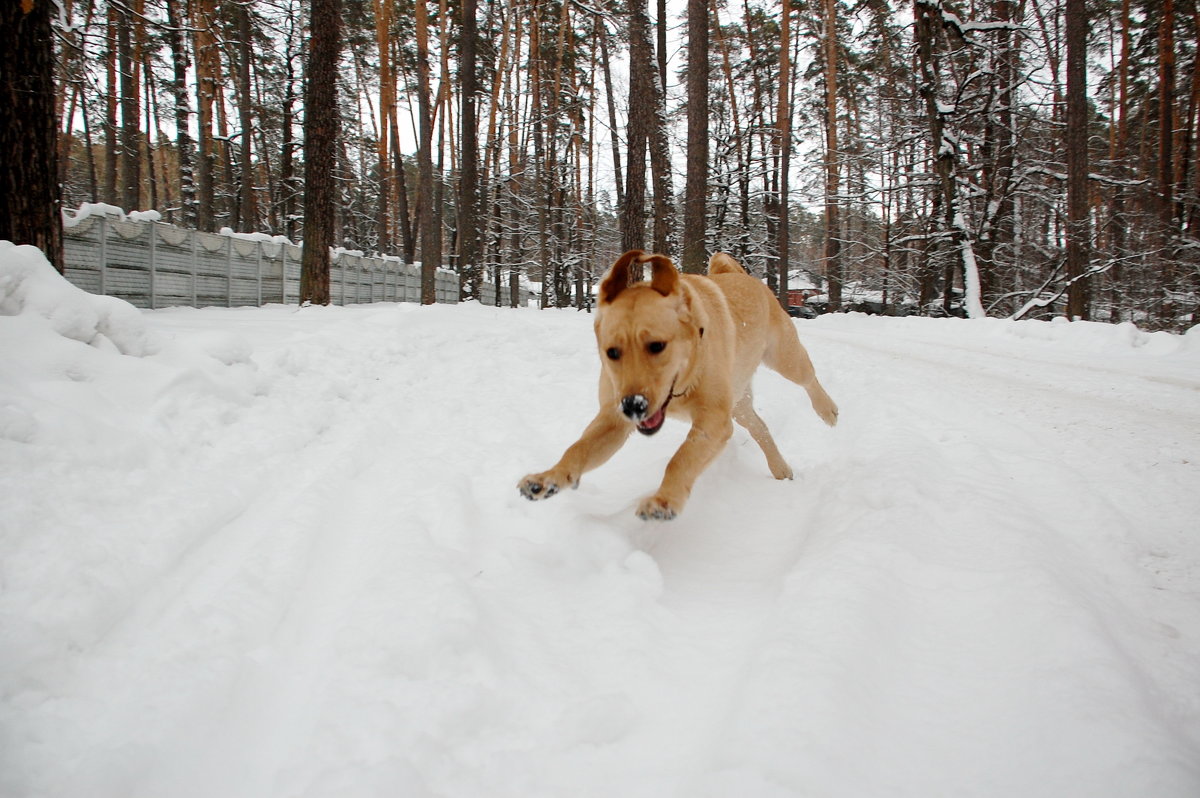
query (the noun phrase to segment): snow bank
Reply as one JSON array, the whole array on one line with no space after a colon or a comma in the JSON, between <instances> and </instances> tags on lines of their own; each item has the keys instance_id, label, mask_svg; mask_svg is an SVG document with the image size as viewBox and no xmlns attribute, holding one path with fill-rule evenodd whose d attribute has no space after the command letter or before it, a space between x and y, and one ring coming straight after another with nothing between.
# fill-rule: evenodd
<instances>
[{"instance_id":1,"label":"snow bank","mask_svg":"<svg viewBox=\"0 0 1200 798\"><path fill-rule=\"evenodd\" d=\"M996 334L1017 338L1051 342L1061 347L1096 352L1114 349L1139 350L1155 355L1167 355L1191 348L1186 337L1163 331L1151 332L1143 331L1130 321L1117 324L1086 321L1071 321L1062 316L1049 320L1029 320L1024 322L1005 324L1003 320L989 319L987 324L996 328Z\"/></svg>"},{"instance_id":2,"label":"snow bank","mask_svg":"<svg viewBox=\"0 0 1200 798\"><path fill-rule=\"evenodd\" d=\"M1072 321L1060 316L1050 320L964 319L956 318L884 317L858 313L843 314L825 314L802 324L841 329L879 330L881 334L893 335L900 330L904 335L933 341L956 340L975 343L1019 341L1032 343L1043 351L1093 353L1105 352L1126 354L1137 351L1149 357L1166 356L1192 351L1200 337L1200 326L1194 327L1184 335L1163 331L1145 332L1131 322L1116 324L1085 321Z\"/></svg>"},{"instance_id":3,"label":"snow bank","mask_svg":"<svg viewBox=\"0 0 1200 798\"><path fill-rule=\"evenodd\" d=\"M143 582L145 568L161 566L163 551L153 537L128 536L129 523L105 514L121 503L153 505L155 498L144 490L154 474L178 474L179 462L197 459L189 450L228 420L231 409L245 405L257 390L247 342L219 329L205 330L178 342L147 323L148 316L118 298L91 295L66 282L36 248L0 241L0 494L6 496L0 534L0 677L10 675L24 663L54 663L66 646L83 645L96 637ZM152 524L162 516L149 508L136 524Z\"/></svg>"},{"instance_id":4,"label":"snow bank","mask_svg":"<svg viewBox=\"0 0 1200 798\"><path fill-rule=\"evenodd\" d=\"M0 393L0 443L13 441L38 446L9 451L30 459L24 467L40 472L46 463L87 462L98 468L111 458L119 462L127 455L140 461L148 448L159 445L160 422L172 407L194 406L198 397L213 393L241 402L254 393L248 343L219 329L205 330L178 342L152 329L145 314L121 299L85 293L65 280L36 248L0 241L0 378L6 389Z\"/></svg>"},{"instance_id":5,"label":"snow bank","mask_svg":"<svg viewBox=\"0 0 1200 798\"><path fill-rule=\"evenodd\" d=\"M36 338L37 327L48 326L56 334L101 349L112 349L126 355L142 356L155 351L155 345L139 312L129 303L112 297L92 295L73 286L52 267L40 250L31 246L18 246L6 241L0 241L0 315L21 317L21 323L28 328L19 335Z\"/></svg>"}]
</instances>

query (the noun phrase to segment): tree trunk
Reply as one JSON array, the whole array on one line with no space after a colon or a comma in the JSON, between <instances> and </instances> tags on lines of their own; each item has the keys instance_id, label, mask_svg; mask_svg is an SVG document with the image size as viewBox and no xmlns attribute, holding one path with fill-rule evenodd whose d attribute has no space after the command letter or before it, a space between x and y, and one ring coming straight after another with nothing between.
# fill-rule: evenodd
<instances>
[{"instance_id":1,"label":"tree trunk","mask_svg":"<svg viewBox=\"0 0 1200 798\"><path fill-rule=\"evenodd\" d=\"M138 71L133 53L134 45L132 38L133 27L131 11L124 7L118 7L117 56L119 75L121 127L119 165L119 181L121 206L127 211L140 210L140 109Z\"/></svg>"},{"instance_id":2,"label":"tree trunk","mask_svg":"<svg viewBox=\"0 0 1200 798\"><path fill-rule=\"evenodd\" d=\"M406 169L400 146L397 120L393 114L390 132L392 147L393 170L396 176L397 188L397 202L396 223L400 233L400 241L402 260L406 263L414 263L416 246L408 198Z\"/></svg>"},{"instance_id":3,"label":"tree trunk","mask_svg":"<svg viewBox=\"0 0 1200 798\"><path fill-rule=\"evenodd\" d=\"M509 232L506 258L508 266L510 303L515 309L519 304L522 267L523 234L520 223L521 211L517 200L522 190L522 156L519 150L520 103L516 98L521 95L520 84L521 71L514 69L507 79L505 88L507 125L508 175L506 190L508 202ZM523 39L518 33L515 40L513 64L520 64ZM513 21L519 32L521 14L514 8Z\"/></svg>"},{"instance_id":4,"label":"tree trunk","mask_svg":"<svg viewBox=\"0 0 1200 798\"><path fill-rule=\"evenodd\" d=\"M444 214L447 169L445 164L447 153L450 161L449 172L457 171L457 149L452 146L447 150L446 143L455 139L453 128L455 119L449 108L452 83L449 68L450 52L449 31L450 21L449 0L438 0L439 86L430 124L436 124L437 139L436 156L433 161L435 176L433 202L435 228L438 232L438 265L442 267L442 259L446 257L444 250L446 233ZM449 253L451 262L456 251L455 240L456 230L450 230Z\"/></svg>"},{"instance_id":5,"label":"tree trunk","mask_svg":"<svg viewBox=\"0 0 1200 798\"><path fill-rule=\"evenodd\" d=\"M311 35L305 85L304 122L305 156L304 239L300 299L301 303L327 305L330 301L330 249L333 239L336 186L334 181L339 121L336 92L341 35L341 0L314 0L311 12Z\"/></svg>"},{"instance_id":6,"label":"tree trunk","mask_svg":"<svg viewBox=\"0 0 1200 798\"><path fill-rule=\"evenodd\" d=\"M1186 224L1187 231L1193 237L1200 236L1200 164L1200 103L1200 53L1193 51L1192 79L1186 118L1183 133L1184 139L1180 167L1177 171L1180 194L1190 194L1187 207L1181 207L1177 214L1181 224ZM1193 6L1193 30L1200 32L1200 3ZM1186 182L1189 172L1193 177L1190 193ZM1193 317L1200 313L1200 306ZM1194 276L1200 280L1200 275Z\"/></svg>"},{"instance_id":7,"label":"tree trunk","mask_svg":"<svg viewBox=\"0 0 1200 798\"><path fill-rule=\"evenodd\" d=\"M278 201L283 224L284 233L289 240L295 240L297 230L296 209L296 201L302 189L295 173L295 151L298 145L294 138L294 105L296 97L292 50L293 44L297 41L296 30L297 25L293 23L287 30L285 48L285 83L281 125L282 131L282 149L280 157L280 173L279 188L281 196Z\"/></svg>"},{"instance_id":8,"label":"tree trunk","mask_svg":"<svg viewBox=\"0 0 1200 798\"><path fill-rule=\"evenodd\" d=\"M106 79L104 127L105 143L103 202L116 205L122 201L118 192L119 172L119 155L121 148L118 131L118 106L120 95L117 64L117 32L120 26L118 9L110 4L107 11L106 44L105 55Z\"/></svg>"},{"instance_id":9,"label":"tree trunk","mask_svg":"<svg viewBox=\"0 0 1200 798\"><path fill-rule=\"evenodd\" d=\"M745 134L739 113L736 85L733 74L729 47L722 31L717 0L710 0L710 10L712 25L720 52L731 117L733 135L730 145L735 161L732 174L722 180L723 190L727 195L732 193L732 185L736 179L740 190L738 194L739 232L733 248L735 257L744 263L749 253L748 241L749 229L748 212L749 204L748 171L743 144L750 139ZM719 212L723 214L724 208L718 203ZM718 235L721 228L718 224Z\"/></svg>"},{"instance_id":10,"label":"tree trunk","mask_svg":"<svg viewBox=\"0 0 1200 798\"><path fill-rule=\"evenodd\" d=\"M996 31L996 44L992 59L990 98L995 108L987 114L981 161L987 212L978 245L980 290L984 303L989 303L997 292L996 287L1001 279L999 257L1003 248L1011 243L1013 234L1013 187L1014 150L1013 105L1015 98L1015 84L1018 79L1017 64L1022 38L1005 26L1013 24L1016 5L1013 0L994 0L993 7L996 22L1002 26Z\"/></svg>"},{"instance_id":11,"label":"tree trunk","mask_svg":"<svg viewBox=\"0 0 1200 798\"><path fill-rule=\"evenodd\" d=\"M376 145L378 178L376 193L377 209L377 233L378 247L381 252L390 252L393 239L391 231L391 194L395 184L388 178L392 166L389 156L390 135L395 111L395 96L396 92L395 77L391 59L392 16L394 6L392 0L374 0L376 39L379 62L379 125Z\"/></svg>"},{"instance_id":12,"label":"tree trunk","mask_svg":"<svg viewBox=\"0 0 1200 798\"><path fill-rule=\"evenodd\" d=\"M777 139L779 170L777 250L778 254L778 297L785 310L788 305L788 282L790 241L789 188L790 161L792 137L790 91L791 85L791 0L782 0L780 50L780 71L777 121L778 129Z\"/></svg>"},{"instance_id":13,"label":"tree trunk","mask_svg":"<svg viewBox=\"0 0 1200 798\"><path fill-rule=\"evenodd\" d=\"M531 9L531 29L530 44L533 114L533 127L534 161L538 226L538 270L542 284L541 307L561 306L559 275L560 260L556 251L560 241L558 221L561 215L561 182L559 178L559 156L557 142L558 98L554 82L546 75L549 68L550 51L542 42L542 16L548 5L542 0L534 0ZM569 6L562 4L564 10Z\"/></svg>"},{"instance_id":14,"label":"tree trunk","mask_svg":"<svg viewBox=\"0 0 1200 798\"><path fill-rule=\"evenodd\" d=\"M649 149L654 192L654 247L657 252L671 254L674 248L674 194L672 186L672 167L667 132L668 124L664 94L653 80L653 122L649 130Z\"/></svg>"},{"instance_id":15,"label":"tree trunk","mask_svg":"<svg viewBox=\"0 0 1200 798\"><path fill-rule=\"evenodd\" d=\"M57 125L54 86L54 38L51 23L52 15L57 13L57 4L50 0L0 3L0 74L6 77L0 84L0 99L5 110L0 115L0 218L0 239L39 247L59 273L63 272L62 225L58 177Z\"/></svg>"},{"instance_id":16,"label":"tree trunk","mask_svg":"<svg viewBox=\"0 0 1200 798\"><path fill-rule=\"evenodd\" d=\"M1163 0L1162 15L1158 28L1159 68L1158 100L1159 122L1159 141L1158 152L1160 205L1160 214L1165 237L1174 233L1174 163L1173 159L1175 87L1175 71L1176 61L1174 39L1175 16L1174 11L1174 0Z\"/></svg>"},{"instance_id":17,"label":"tree trunk","mask_svg":"<svg viewBox=\"0 0 1200 798\"><path fill-rule=\"evenodd\" d=\"M825 272L828 284L829 310L840 311L842 298L841 238L840 227L840 158L838 135L837 72L838 67L836 25L836 0L823 0L824 21L823 62L825 77L825 117L826 139L825 185Z\"/></svg>"},{"instance_id":18,"label":"tree trunk","mask_svg":"<svg viewBox=\"0 0 1200 798\"><path fill-rule=\"evenodd\" d=\"M946 134L946 118L955 110L944 106L938 94L941 85L940 66L933 50L937 28L945 22L939 5L917 0L914 31L919 75L919 93L925 103L925 110L930 130L930 147L940 190L940 209L944 219L942 228L951 241L954 258L947 260L943 282L943 307L949 313L952 309L952 290L956 270L963 276L964 306L968 316L974 318L984 316L979 290L977 265L974 246L961 204L955 171L960 146L956 138Z\"/></svg>"},{"instance_id":19,"label":"tree trunk","mask_svg":"<svg viewBox=\"0 0 1200 798\"><path fill-rule=\"evenodd\" d=\"M460 123L461 155L458 232L461 271L470 297L479 299L483 277L482 264L482 239L479 222L480 190L478 166L477 93L476 55L478 32L476 17L476 0L463 0L459 74L461 97L461 119Z\"/></svg>"},{"instance_id":20,"label":"tree trunk","mask_svg":"<svg viewBox=\"0 0 1200 798\"><path fill-rule=\"evenodd\" d=\"M151 67L149 54L145 48L138 48L140 52L140 68L144 83L143 89L145 118L149 127L147 133L139 137L144 143L145 164L148 181L148 208L155 209L160 208L160 201L171 208L170 189L169 182L164 179L161 184L165 195L160 199L159 192L159 173L155 166L155 151L162 153L164 148L156 146L164 141L161 131L157 100L158 94L154 73ZM165 168L162 172L165 178Z\"/></svg>"},{"instance_id":21,"label":"tree trunk","mask_svg":"<svg viewBox=\"0 0 1200 798\"><path fill-rule=\"evenodd\" d=\"M440 264L440 233L437 214L434 205L434 190L432 148L432 118L430 86L428 10L426 4L427 0L417 0L415 6L417 53L418 99L419 103L418 196L420 228L421 272L421 303L426 304L436 303L436 271Z\"/></svg>"},{"instance_id":22,"label":"tree trunk","mask_svg":"<svg viewBox=\"0 0 1200 798\"><path fill-rule=\"evenodd\" d=\"M1065 10L1067 61L1066 153L1067 171L1067 276L1069 280L1067 314L1071 319L1089 319L1086 273L1089 266L1090 234L1088 184L1088 145L1086 79L1087 18L1085 0L1066 0Z\"/></svg>"},{"instance_id":23,"label":"tree trunk","mask_svg":"<svg viewBox=\"0 0 1200 798\"><path fill-rule=\"evenodd\" d=\"M89 114L86 91L81 96L80 104L83 121L85 146L88 177L88 182L90 189L90 198L92 202L100 202L99 185L96 167L94 141L89 120Z\"/></svg>"},{"instance_id":24,"label":"tree trunk","mask_svg":"<svg viewBox=\"0 0 1200 798\"><path fill-rule=\"evenodd\" d=\"M601 15L597 15L595 29L600 46L601 61L606 89L607 110L610 132L610 138L613 161L613 174L616 196L616 207L622 210L625 206L625 193L620 154L620 147L611 74L608 44L609 35Z\"/></svg>"},{"instance_id":25,"label":"tree trunk","mask_svg":"<svg viewBox=\"0 0 1200 798\"><path fill-rule=\"evenodd\" d=\"M196 171L197 193L197 227L203 231L212 231L214 227L214 194L213 108L216 89L216 60L218 56L215 37L211 31L215 12L213 0L197 0L192 7L193 46L195 55L197 104L197 150Z\"/></svg>"},{"instance_id":26,"label":"tree trunk","mask_svg":"<svg viewBox=\"0 0 1200 798\"><path fill-rule=\"evenodd\" d=\"M176 129L176 144L182 212L181 224L186 227L194 227L196 223L196 188L194 183L192 143L189 133L189 105L187 87L188 56L176 3L168 2L166 6L169 30L168 38L172 56L173 74L171 89L174 101L174 113Z\"/></svg>"},{"instance_id":27,"label":"tree trunk","mask_svg":"<svg viewBox=\"0 0 1200 798\"><path fill-rule=\"evenodd\" d=\"M214 216L215 220L228 222L236 210L237 195L234 182L235 176L232 140L230 129L226 91L221 59L215 56L214 61L215 72L213 84L215 88L214 99L216 130L214 141L216 154L220 163L220 181L214 180Z\"/></svg>"},{"instance_id":28,"label":"tree trunk","mask_svg":"<svg viewBox=\"0 0 1200 798\"><path fill-rule=\"evenodd\" d=\"M628 0L630 35L630 92L628 108L626 190L621 222L622 241L621 249L645 249L646 150L654 115L654 77L647 19L644 0Z\"/></svg>"},{"instance_id":29,"label":"tree trunk","mask_svg":"<svg viewBox=\"0 0 1200 798\"><path fill-rule=\"evenodd\" d=\"M1111 301L1113 309L1112 321L1118 321L1123 317L1125 308L1130 306L1129 299L1121 288L1124 275L1123 263L1127 254L1129 225L1126 212L1126 202L1129 192L1123 183L1128 179L1129 169L1128 144L1129 140L1129 82L1131 38L1130 0L1122 0L1121 13L1121 55L1118 67L1117 98L1115 116L1115 134L1110 140L1110 158L1114 164L1119 182L1112 191L1110 208L1111 242L1113 265L1109 271L1110 283L1112 287Z\"/></svg>"},{"instance_id":30,"label":"tree trunk","mask_svg":"<svg viewBox=\"0 0 1200 798\"><path fill-rule=\"evenodd\" d=\"M707 253L706 228L707 214L709 113L708 106L709 58L709 21L707 0L689 0L687 10L688 18L687 107L687 155L682 262L683 272L704 273Z\"/></svg>"},{"instance_id":31,"label":"tree trunk","mask_svg":"<svg viewBox=\"0 0 1200 798\"><path fill-rule=\"evenodd\" d=\"M667 36L669 24L667 14L667 0L657 0L656 6L657 16L656 32L657 36L656 56L658 69L657 73L659 90L665 96L668 77Z\"/></svg>"},{"instance_id":32,"label":"tree trunk","mask_svg":"<svg viewBox=\"0 0 1200 798\"><path fill-rule=\"evenodd\" d=\"M237 209L234 228L244 232L254 232L258 225L252 154L252 144L254 125L253 95L251 81L251 67L254 47L250 6L244 3L234 3L239 42L237 49L238 57L236 81L236 89L239 114L240 136L238 157L239 165L239 179Z\"/></svg>"}]
</instances>

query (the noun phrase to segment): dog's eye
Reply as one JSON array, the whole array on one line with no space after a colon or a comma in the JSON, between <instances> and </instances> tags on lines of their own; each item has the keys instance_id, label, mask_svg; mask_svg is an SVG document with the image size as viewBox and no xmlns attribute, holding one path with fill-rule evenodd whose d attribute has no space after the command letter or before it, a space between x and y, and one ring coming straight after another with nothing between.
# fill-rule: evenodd
<instances>
[{"instance_id":1,"label":"dog's eye","mask_svg":"<svg viewBox=\"0 0 1200 798\"><path fill-rule=\"evenodd\" d=\"M664 351L667 345L666 342L656 341L648 344L647 347L648 351L652 354L658 354Z\"/></svg>"},{"instance_id":2,"label":"dog's eye","mask_svg":"<svg viewBox=\"0 0 1200 798\"><path fill-rule=\"evenodd\" d=\"M614 360L618 360L621 355L621 350L615 347L607 348L606 354L609 359Z\"/></svg>"}]
</instances>

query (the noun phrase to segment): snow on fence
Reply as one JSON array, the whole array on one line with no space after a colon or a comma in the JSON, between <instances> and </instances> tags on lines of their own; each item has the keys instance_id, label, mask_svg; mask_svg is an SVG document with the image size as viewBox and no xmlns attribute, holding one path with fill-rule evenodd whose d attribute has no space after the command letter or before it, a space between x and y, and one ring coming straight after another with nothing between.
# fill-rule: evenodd
<instances>
[{"instance_id":1,"label":"snow on fence","mask_svg":"<svg viewBox=\"0 0 1200 798\"><path fill-rule=\"evenodd\" d=\"M298 303L302 248L277 237L203 233L144 218L129 218L117 212L83 214L68 221L64 231L64 274L71 283L91 293L113 295L144 309L177 306L256 306L271 303ZM398 259L368 257L340 251L331 261L330 282L331 301L338 305L390 301L420 302L420 267L401 263ZM457 303L461 292L458 274L441 268L436 273L436 296L438 303ZM484 285L482 303L496 305L495 287ZM507 305L507 290L500 299Z\"/></svg>"}]
</instances>

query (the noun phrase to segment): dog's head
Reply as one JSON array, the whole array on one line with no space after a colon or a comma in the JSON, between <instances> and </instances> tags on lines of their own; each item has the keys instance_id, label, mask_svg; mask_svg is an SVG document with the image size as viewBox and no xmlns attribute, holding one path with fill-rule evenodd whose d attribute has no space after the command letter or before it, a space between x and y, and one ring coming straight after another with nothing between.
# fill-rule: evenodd
<instances>
[{"instance_id":1,"label":"dog's head","mask_svg":"<svg viewBox=\"0 0 1200 798\"><path fill-rule=\"evenodd\" d=\"M688 391L687 372L703 332L702 321L695 317L689 292L672 262L666 256L633 250L621 256L601 281L595 330L603 372L613 388L620 404L620 411L635 424L641 433L651 435L663 426L667 405ZM630 284L630 272L635 263L649 263L652 270L650 280Z\"/></svg>"}]
</instances>

